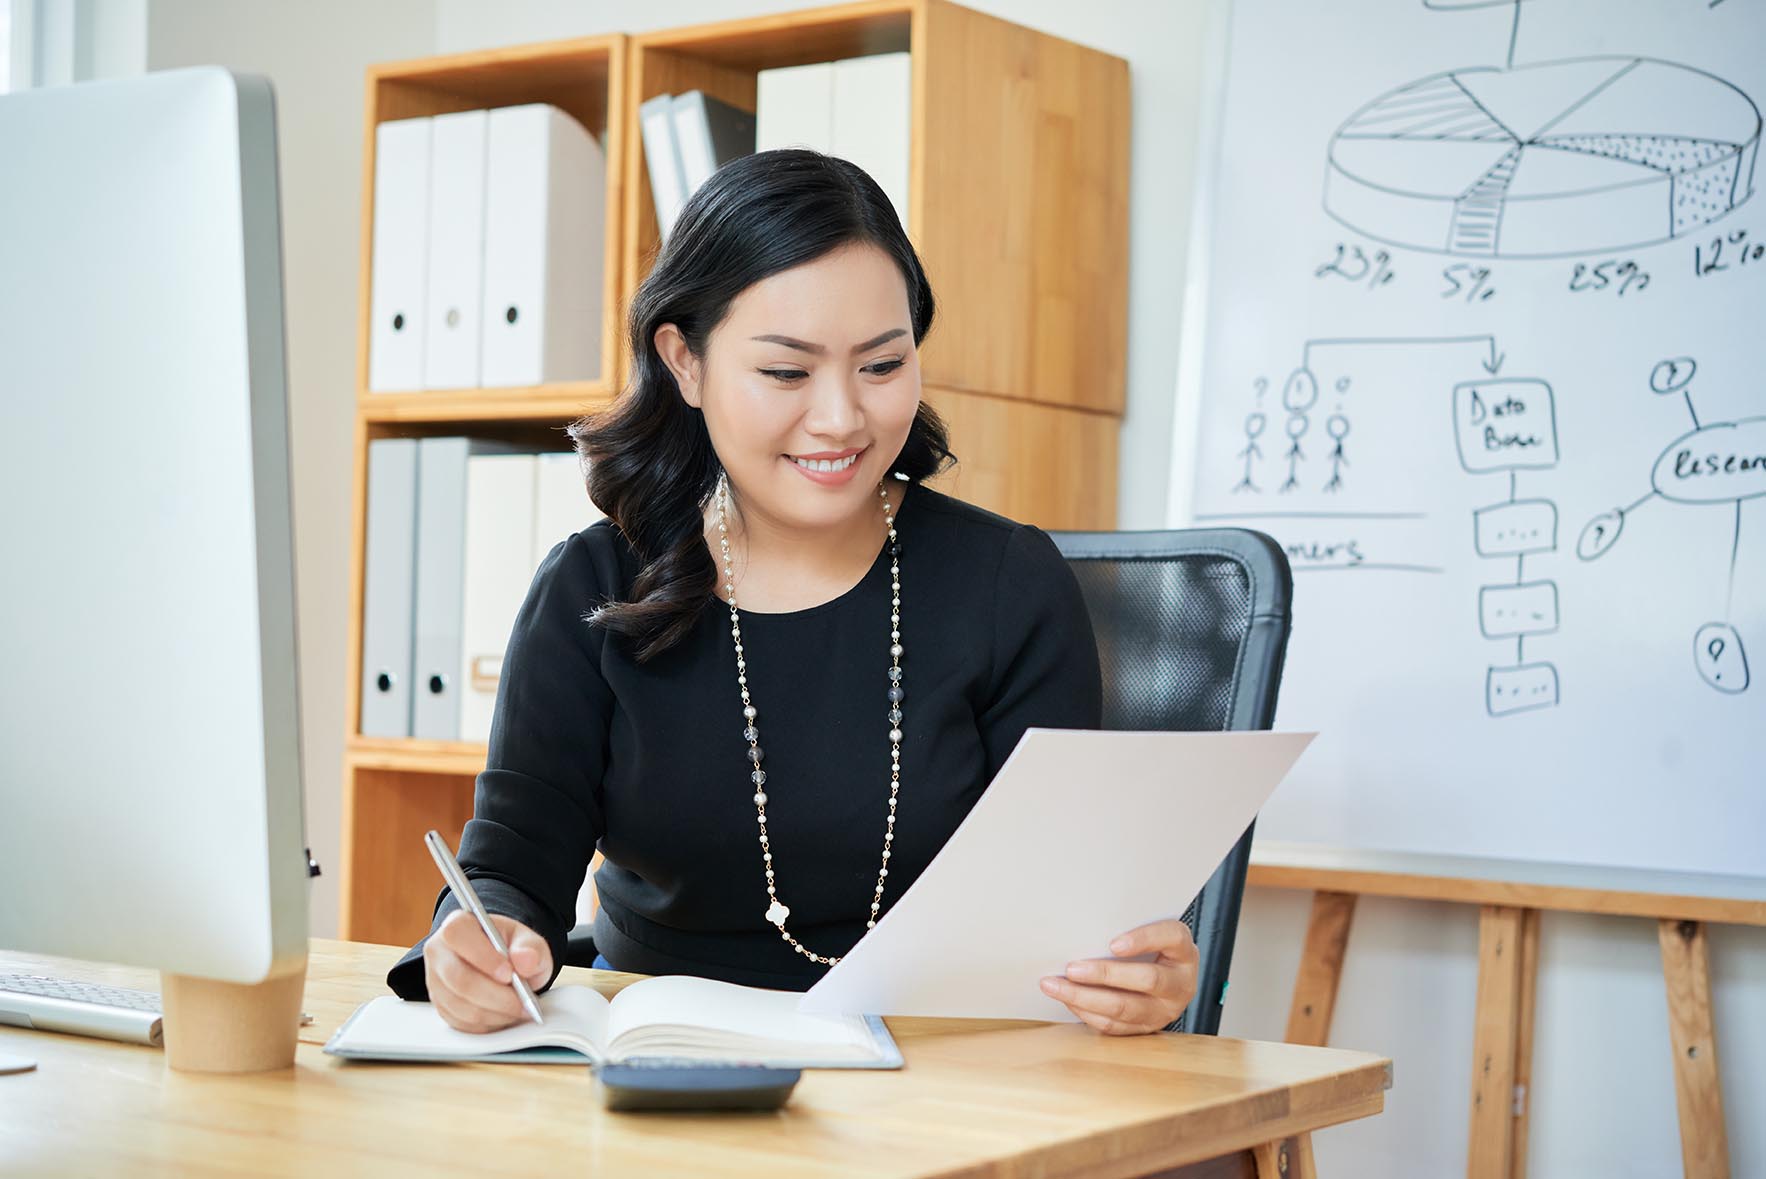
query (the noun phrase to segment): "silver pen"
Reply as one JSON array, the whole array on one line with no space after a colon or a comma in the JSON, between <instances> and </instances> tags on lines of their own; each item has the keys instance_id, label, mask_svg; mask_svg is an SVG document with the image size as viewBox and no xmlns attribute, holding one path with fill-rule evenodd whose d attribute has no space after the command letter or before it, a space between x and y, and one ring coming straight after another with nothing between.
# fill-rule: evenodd
<instances>
[{"instance_id":1,"label":"silver pen","mask_svg":"<svg viewBox=\"0 0 1766 1179\"><path fill-rule=\"evenodd\" d=\"M436 830L429 830L425 836L425 843L454 896L477 920L495 950L508 961L510 956L508 948L476 893L445 841ZM511 962L511 982L525 1011L535 1023L544 1023L543 1016L532 991Z\"/></svg>"}]
</instances>

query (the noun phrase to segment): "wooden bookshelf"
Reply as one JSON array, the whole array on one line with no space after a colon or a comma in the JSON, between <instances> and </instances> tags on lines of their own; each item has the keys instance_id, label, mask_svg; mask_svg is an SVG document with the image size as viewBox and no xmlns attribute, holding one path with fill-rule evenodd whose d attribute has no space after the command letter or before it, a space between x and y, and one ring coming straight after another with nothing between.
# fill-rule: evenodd
<instances>
[{"instance_id":1,"label":"wooden bookshelf","mask_svg":"<svg viewBox=\"0 0 1766 1179\"><path fill-rule=\"evenodd\" d=\"M1123 60L939 0L868 0L858 3L648 33L581 38L379 65L368 70L364 146L350 609L343 798L341 935L352 939L402 944L423 935L439 884L420 837L432 826L457 844L487 752L481 743L369 738L358 735L368 446L377 437L470 433L567 450L561 427L585 411L610 405L629 367L622 312L653 259L659 239L638 126L638 105L651 96L697 88L753 110L759 70L899 50L913 57L908 227L940 301L937 322L921 353L926 396L949 422L960 465L939 486L981 506L1050 528L1109 528L1115 521L1118 433L1125 400L1129 89ZM602 142L608 173L601 374L594 379L523 388L374 393L367 389L375 127L385 120L546 101L572 114Z\"/></svg>"},{"instance_id":2,"label":"wooden bookshelf","mask_svg":"<svg viewBox=\"0 0 1766 1179\"><path fill-rule=\"evenodd\" d=\"M421 840L426 829L437 828L456 845L471 811L473 781L486 760L483 743L363 738L359 733L368 443L378 438L471 432L556 450L569 448L560 428L581 413L610 404L620 376L619 327L623 288L621 260L615 249L604 250L602 322L591 327L601 334L602 373L593 378L531 387L378 393L368 390L375 128L382 121L541 102L566 110L600 142L606 162L604 241L617 243L624 208L623 163L629 127L624 104L627 37L613 34L377 65L367 71L359 277L351 585L347 658L346 714L349 727L342 776L341 931L348 939L408 942L423 933L438 885Z\"/></svg>"},{"instance_id":3,"label":"wooden bookshelf","mask_svg":"<svg viewBox=\"0 0 1766 1179\"><path fill-rule=\"evenodd\" d=\"M568 421L588 411L607 406L612 398L607 381L563 381L537 386L488 389L432 390L419 392L374 394L364 397L360 412L365 420L372 423L496 422L517 421L557 423Z\"/></svg>"}]
</instances>

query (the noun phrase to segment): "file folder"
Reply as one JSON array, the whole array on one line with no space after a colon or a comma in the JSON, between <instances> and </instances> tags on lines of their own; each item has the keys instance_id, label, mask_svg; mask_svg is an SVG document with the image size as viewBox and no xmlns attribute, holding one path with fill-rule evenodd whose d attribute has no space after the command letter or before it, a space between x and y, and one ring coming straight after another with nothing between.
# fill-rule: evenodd
<instances>
[{"instance_id":1,"label":"file folder","mask_svg":"<svg viewBox=\"0 0 1766 1179\"><path fill-rule=\"evenodd\" d=\"M665 242L686 197L682 168L676 145L671 114L672 100L671 95L660 95L640 105L640 127L646 163L651 183L653 202L661 239Z\"/></svg>"},{"instance_id":2,"label":"file folder","mask_svg":"<svg viewBox=\"0 0 1766 1179\"><path fill-rule=\"evenodd\" d=\"M676 145L681 165L684 199L688 198L722 165L742 156L754 154L757 128L754 114L709 96L697 89L674 97L670 111Z\"/></svg>"},{"instance_id":3,"label":"file folder","mask_svg":"<svg viewBox=\"0 0 1766 1179\"><path fill-rule=\"evenodd\" d=\"M600 375L606 179L604 156L594 137L565 112L544 103L491 110L487 128L481 383L486 387L526 386L555 381L592 379Z\"/></svg>"},{"instance_id":4,"label":"file folder","mask_svg":"<svg viewBox=\"0 0 1766 1179\"><path fill-rule=\"evenodd\" d=\"M478 387L480 383L486 135L488 111L474 110L435 116L432 121L432 161L429 208L424 384L429 389Z\"/></svg>"},{"instance_id":5,"label":"file folder","mask_svg":"<svg viewBox=\"0 0 1766 1179\"><path fill-rule=\"evenodd\" d=\"M458 676L458 739L469 741L488 741L504 655L515 619L534 576L533 550L536 456L529 454L479 454L468 457L463 555L462 638Z\"/></svg>"},{"instance_id":6,"label":"file folder","mask_svg":"<svg viewBox=\"0 0 1766 1179\"><path fill-rule=\"evenodd\" d=\"M468 461L473 455L513 453L518 448L496 441L450 436L418 440L417 506L414 609L412 737L436 740L459 740L465 565Z\"/></svg>"},{"instance_id":7,"label":"file folder","mask_svg":"<svg viewBox=\"0 0 1766 1179\"><path fill-rule=\"evenodd\" d=\"M851 58L833 64L833 154L857 164L873 177L889 198L904 229L908 223L907 207L911 100L911 58L907 52Z\"/></svg>"},{"instance_id":8,"label":"file folder","mask_svg":"<svg viewBox=\"0 0 1766 1179\"><path fill-rule=\"evenodd\" d=\"M416 524L417 444L413 439L377 439L369 443L362 635L360 733L370 737L406 737L411 736L415 530Z\"/></svg>"},{"instance_id":9,"label":"file folder","mask_svg":"<svg viewBox=\"0 0 1766 1179\"><path fill-rule=\"evenodd\" d=\"M582 465L575 452L541 454L537 456L535 521L532 566L535 570L555 545L603 518L603 514L588 497Z\"/></svg>"},{"instance_id":10,"label":"file folder","mask_svg":"<svg viewBox=\"0 0 1766 1179\"><path fill-rule=\"evenodd\" d=\"M371 262L369 390L379 392L414 391L423 387L432 120L420 118L379 123L376 132Z\"/></svg>"},{"instance_id":11,"label":"file folder","mask_svg":"<svg viewBox=\"0 0 1766 1179\"><path fill-rule=\"evenodd\" d=\"M834 140L833 115L835 62L820 62L811 64L762 70L757 74L756 151L798 147L832 154Z\"/></svg>"}]
</instances>

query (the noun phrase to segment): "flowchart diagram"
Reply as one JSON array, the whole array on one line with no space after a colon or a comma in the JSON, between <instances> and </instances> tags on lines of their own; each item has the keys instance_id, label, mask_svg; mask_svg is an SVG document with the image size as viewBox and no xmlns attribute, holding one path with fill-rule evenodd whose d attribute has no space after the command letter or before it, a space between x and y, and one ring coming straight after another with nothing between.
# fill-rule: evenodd
<instances>
[{"instance_id":1,"label":"flowchart diagram","mask_svg":"<svg viewBox=\"0 0 1766 1179\"><path fill-rule=\"evenodd\" d=\"M1478 587L1478 624L1483 638L1514 643L1513 657L1486 668L1485 705L1494 718L1557 705L1562 687L1554 662L1527 658L1527 642L1557 633L1561 623L1558 581L1528 574L1528 561L1558 552L1559 507L1551 495L1523 494L1520 481L1526 473L1555 471L1562 461L1555 390L1544 378L1500 375L1505 359L1493 336L1322 338L1304 342L1301 363L1285 379L1280 404L1288 446L1269 456L1259 444L1271 411L1262 407L1269 381L1259 378L1254 387L1255 407L1244 417L1243 446L1236 454L1238 478L1229 490L1236 497L1284 496L1296 491L1330 495L1343 489L1350 421L1344 402L1354 379L1340 375L1330 385L1338 399L1323 419L1332 446L1309 457L1303 443L1320 411L1320 381L1314 369L1314 353L1329 349L1476 347L1485 376L1452 383L1450 393L1454 445L1462 472L1474 476L1506 476L1507 495L1473 510L1472 542L1478 558L1514 562L1514 576ZM1619 541L1631 516L1651 502L1721 508L1733 514L1722 616L1697 625L1692 643L1695 668L1706 685L1728 694L1744 693L1752 682L1745 637L1735 624L1738 562L1744 535L1744 503L1766 497L1766 415L1714 422L1700 419L1691 388L1698 366L1692 357L1676 357L1656 363L1647 383L1653 394L1683 400L1692 428L1666 442L1650 470L1650 490L1632 502L1592 517L1580 531L1575 551L1584 563L1598 560ZM1366 561L1352 543L1343 547L1345 559L1314 567L1440 572L1430 567ZM1368 515L1351 511L1271 513L1278 516L1355 520ZM1291 560L1334 556L1302 541L1288 546Z\"/></svg>"},{"instance_id":2,"label":"flowchart diagram","mask_svg":"<svg viewBox=\"0 0 1766 1179\"><path fill-rule=\"evenodd\" d=\"M1526 662L1525 640L1554 633L1559 627L1558 586L1550 579L1527 580L1526 557L1557 551L1557 506L1551 499L1518 497L1518 472L1556 468L1560 458L1553 389L1545 381L1531 378L1494 379L1457 383L1452 392L1456 449L1464 472L1480 475L1507 473L1509 498L1474 511L1474 545L1480 558L1515 560L1514 582L1480 586L1478 599L1480 631L1487 639L1515 640L1515 661L1486 669L1485 707L1492 717L1557 705L1560 688L1557 667L1550 662Z\"/></svg>"},{"instance_id":3,"label":"flowchart diagram","mask_svg":"<svg viewBox=\"0 0 1766 1179\"><path fill-rule=\"evenodd\" d=\"M1514 644L1514 659L1491 663L1485 670L1485 707L1492 718L1557 705L1561 682L1554 662L1527 659L1526 642L1556 633L1561 622L1558 586L1552 578L1528 577L1527 560L1558 551L1558 508L1553 499L1519 494L1521 473L1555 470L1561 459L1554 390L1543 378L1501 375L1506 357L1491 334L1441 337L1341 337L1306 340L1301 349L1301 362L1284 381L1280 405L1289 445L1278 454L1266 456L1258 441L1268 427L1267 379L1254 383L1254 406L1245 418L1233 495L1242 498L1282 497L1298 491L1330 496L1344 489L1351 424L1346 401L1355 379L1343 374L1329 384L1337 399L1325 408L1324 429L1334 445L1309 457L1303 443L1321 409L1315 354L1331 351L1459 349L1482 376L1442 384L1459 462L1465 474L1506 477L1507 497L1473 510L1472 542L1479 558L1514 561L1514 578L1479 587L1478 624L1483 638ZM1366 560L1353 540L1328 552L1312 541L1289 542L1289 558L1303 567L1440 573L1437 567ZM1322 512L1282 513L1290 518L1359 520L1368 513Z\"/></svg>"},{"instance_id":4,"label":"flowchart diagram","mask_svg":"<svg viewBox=\"0 0 1766 1179\"><path fill-rule=\"evenodd\" d=\"M1584 561L1598 560L1618 542L1629 515L1655 500L1688 505L1728 507L1735 515L1729 558L1723 618L1700 625L1693 636L1693 658L1698 673L1711 688L1733 695L1748 690L1750 675L1743 637L1733 624L1736 596L1736 570L1743 534L1743 502L1766 496L1766 416L1722 422L1700 422L1690 387L1698 367L1691 356L1661 360L1652 371L1648 385L1655 395L1683 398L1694 428L1666 445L1651 468L1649 492L1628 505L1593 517L1582 530L1576 550Z\"/></svg>"}]
</instances>

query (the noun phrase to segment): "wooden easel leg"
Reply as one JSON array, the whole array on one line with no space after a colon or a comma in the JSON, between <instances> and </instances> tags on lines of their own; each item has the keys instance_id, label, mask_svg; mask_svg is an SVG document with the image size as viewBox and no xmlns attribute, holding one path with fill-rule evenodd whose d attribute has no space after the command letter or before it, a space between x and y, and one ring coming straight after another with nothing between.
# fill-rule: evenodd
<instances>
[{"instance_id":1,"label":"wooden easel leg","mask_svg":"<svg viewBox=\"0 0 1766 1179\"><path fill-rule=\"evenodd\" d=\"M1252 1151L1256 1179L1318 1179L1309 1133L1302 1134L1275 1142L1258 1145Z\"/></svg>"},{"instance_id":2,"label":"wooden easel leg","mask_svg":"<svg viewBox=\"0 0 1766 1179\"><path fill-rule=\"evenodd\" d=\"M1712 1013L1706 932L1702 922L1660 920L1659 931L1674 1058L1676 1090L1684 1175L1689 1179L1728 1179L1730 1170Z\"/></svg>"},{"instance_id":3,"label":"wooden easel leg","mask_svg":"<svg viewBox=\"0 0 1766 1179\"><path fill-rule=\"evenodd\" d=\"M1508 1179L1525 1179L1527 1167L1528 1115L1531 1092L1531 1067L1538 960L1540 910L1523 910L1521 934L1519 1009L1514 1072L1514 1094L1511 1161Z\"/></svg>"},{"instance_id":4,"label":"wooden easel leg","mask_svg":"<svg viewBox=\"0 0 1766 1179\"><path fill-rule=\"evenodd\" d=\"M1315 893L1296 981L1285 1038L1288 1043L1323 1046L1327 1043L1348 939L1357 898L1355 894L1321 891Z\"/></svg>"},{"instance_id":5,"label":"wooden easel leg","mask_svg":"<svg viewBox=\"0 0 1766 1179\"><path fill-rule=\"evenodd\" d=\"M1520 1039L1525 910L1504 906L1483 906L1480 912L1479 939L1479 978L1477 991L1472 1099L1467 1179L1509 1179L1514 1158L1517 1047Z\"/></svg>"},{"instance_id":6,"label":"wooden easel leg","mask_svg":"<svg viewBox=\"0 0 1766 1179\"><path fill-rule=\"evenodd\" d=\"M1298 1163L1298 1179L1318 1179L1318 1174L1313 1154L1310 1133L1303 1133L1297 1136L1294 1155Z\"/></svg>"}]
</instances>

